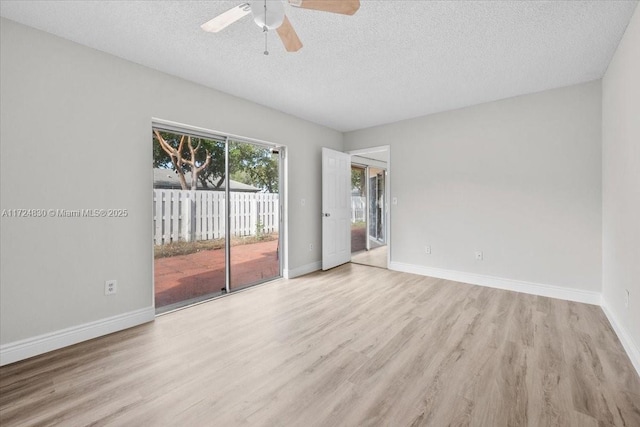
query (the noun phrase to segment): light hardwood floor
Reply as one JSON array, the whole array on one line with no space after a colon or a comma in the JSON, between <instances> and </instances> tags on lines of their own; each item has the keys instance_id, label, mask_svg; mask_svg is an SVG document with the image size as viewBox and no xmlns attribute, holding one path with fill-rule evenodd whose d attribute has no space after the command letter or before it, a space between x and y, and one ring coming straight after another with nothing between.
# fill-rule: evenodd
<instances>
[{"instance_id":1,"label":"light hardwood floor","mask_svg":"<svg viewBox=\"0 0 640 427\"><path fill-rule=\"evenodd\" d=\"M275 282L160 317L151 323L0 368L0 423L3 427L19 425L236 426L420 426L472 425L477 426L640 426L640 381L600 307L469 285L349 264L325 273L317 273L301 278Z\"/></svg>"}]
</instances>

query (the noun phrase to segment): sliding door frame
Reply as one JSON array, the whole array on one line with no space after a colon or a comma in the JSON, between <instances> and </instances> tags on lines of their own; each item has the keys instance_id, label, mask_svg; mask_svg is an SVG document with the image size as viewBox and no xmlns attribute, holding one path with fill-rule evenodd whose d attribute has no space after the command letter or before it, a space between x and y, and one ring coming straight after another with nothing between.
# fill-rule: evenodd
<instances>
[{"instance_id":1,"label":"sliding door frame","mask_svg":"<svg viewBox=\"0 0 640 427\"><path fill-rule=\"evenodd\" d=\"M227 135L225 142L225 178L227 182L225 185L225 287L227 295L231 290L231 262L230 258L231 254L231 223L230 219L231 217L230 178L229 151L229 139Z\"/></svg>"},{"instance_id":2,"label":"sliding door frame","mask_svg":"<svg viewBox=\"0 0 640 427\"><path fill-rule=\"evenodd\" d=\"M151 129L192 136L225 143L225 178L230 181L229 148L230 142L247 143L270 149L278 152L278 205L279 213L278 236L278 275L272 278L237 289L236 291L240 291L262 283L283 277L284 266L285 242L284 236L286 227L285 218L285 190L286 186L285 179L285 168L286 146L270 142L202 128L157 118L151 118ZM226 294L232 293L231 288L231 242L230 237L231 220L230 185L226 184L225 189L225 287ZM154 308L155 306L155 275L151 272L154 279ZM215 297L197 303L205 302Z\"/></svg>"}]
</instances>

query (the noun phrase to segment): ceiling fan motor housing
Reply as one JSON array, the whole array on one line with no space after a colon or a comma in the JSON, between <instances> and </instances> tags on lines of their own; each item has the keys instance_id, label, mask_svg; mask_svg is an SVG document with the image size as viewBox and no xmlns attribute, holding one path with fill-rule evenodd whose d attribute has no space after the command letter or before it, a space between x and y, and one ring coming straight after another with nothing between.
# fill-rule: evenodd
<instances>
[{"instance_id":1,"label":"ceiling fan motor housing","mask_svg":"<svg viewBox=\"0 0 640 427\"><path fill-rule=\"evenodd\" d=\"M269 30L274 30L281 26L284 20L285 14L284 6L280 0L255 0L250 2L252 15L255 23L261 28L266 28Z\"/></svg>"}]
</instances>

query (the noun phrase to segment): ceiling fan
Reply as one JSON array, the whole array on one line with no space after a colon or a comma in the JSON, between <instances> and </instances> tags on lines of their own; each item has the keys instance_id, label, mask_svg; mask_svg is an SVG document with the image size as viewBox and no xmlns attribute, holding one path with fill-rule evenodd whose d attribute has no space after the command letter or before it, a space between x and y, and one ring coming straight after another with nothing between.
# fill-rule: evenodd
<instances>
[{"instance_id":1,"label":"ceiling fan","mask_svg":"<svg viewBox=\"0 0 640 427\"><path fill-rule=\"evenodd\" d=\"M265 43L266 45L266 33L270 30L276 30L287 52L297 52L303 45L285 13L284 6L280 0L255 0L243 3L221 14L200 26L204 31L216 33L251 13L255 22L265 33ZM360 0L287 0L291 6L302 8L348 15L353 15L360 7ZM264 54L268 56L268 50L265 45Z\"/></svg>"}]
</instances>

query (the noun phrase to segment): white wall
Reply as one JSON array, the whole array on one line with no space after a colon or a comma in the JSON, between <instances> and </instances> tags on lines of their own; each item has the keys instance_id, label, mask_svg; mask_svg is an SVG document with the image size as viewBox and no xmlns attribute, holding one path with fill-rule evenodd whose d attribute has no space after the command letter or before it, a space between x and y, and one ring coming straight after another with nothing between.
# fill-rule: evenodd
<instances>
[{"instance_id":1,"label":"white wall","mask_svg":"<svg viewBox=\"0 0 640 427\"><path fill-rule=\"evenodd\" d=\"M398 205L391 207L391 268L457 278L470 282L524 290L535 284L551 289L550 295L597 302L601 287L601 86L598 80L590 83L532 94L344 134L346 150L391 144L391 196L398 199ZM474 251L483 251L484 261L475 261ZM424 245L431 245L432 255L425 254Z\"/></svg>"},{"instance_id":2,"label":"white wall","mask_svg":"<svg viewBox=\"0 0 640 427\"><path fill-rule=\"evenodd\" d=\"M603 121L602 128L603 150L603 295L604 307L640 374L640 76L640 7L635 12L603 79ZM625 309L624 300L625 289L630 291L630 306Z\"/></svg>"},{"instance_id":3,"label":"white wall","mask_svg":"<svg viewBox=\"0 0 640 427\"><path fill-rule=\"evenodd\" d=\"M15 23L2 18L0 40L0 109L1 209L38 208L52 209L113 208L129 209L128 218L40 218L1 218L0 343L5 351L12 344L108 318L147 309L152 305L151 128L152 117L288 145L289 201L288 268L295 270L320 261L320 189L320 146L342 149L342 133L152 70ZM118 279L119 288L117 296L105 297L103 293L105 279ZM302 208L299 199L306 198L306 206ZM308 252L309 242L317 249Z\"/></svg>"}]
</instances>

